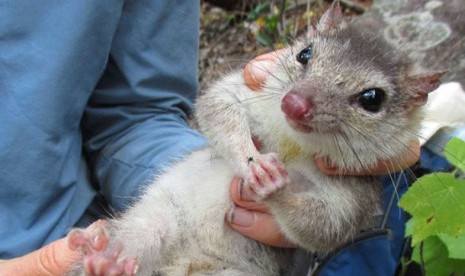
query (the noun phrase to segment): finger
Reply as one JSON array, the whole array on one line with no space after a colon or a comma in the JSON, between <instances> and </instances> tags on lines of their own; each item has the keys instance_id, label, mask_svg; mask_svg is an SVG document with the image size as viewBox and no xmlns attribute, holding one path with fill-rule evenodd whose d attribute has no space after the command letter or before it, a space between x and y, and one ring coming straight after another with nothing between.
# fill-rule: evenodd
<instances>
[{"instance_id":1,"label":"finger","mask_svg":"<svg viewBox=\"0 0 465 276\"><path fill-rule=\"evenodd\" d=\"M275 66L277 61L279 61L279 53L282 51L280 50L268 53L257 57L251 61L245 66L244 71L244 77L245 83L251 90L256 91L261 90L262 86L270 74L270 70Z\"/></svg>"},{"instance_id":2,"label":"finger","mask_svg":"<svg viewBox=\"0 0 465 276\"><path fill-rule=\"evenodd\" d=\"M402 170L407 169L413 165L419 160L420 154L420 145L418 140L412 142L408 150L402 155L398 157L385 160L381 160L376 166L369 168L364 169L360 171L353 169L340 169L331 165L331 161L326 158L321 156L316 156L315 161L317 166L323 173L331 175L382 175Z\"/></svg>"},{"instance_id":3,"label":"finger","mask_svg":"<svg viewBox=\"0 0 465 276\"><path fill-rule=\"evenodd\" d=\"M233 207L227 212L226 220L232 229L249 238L271 246L289 248L294 248L295 246L284 237L273 217L269 214L256 211L252 211L239 207Z\"/></svg>"},{"instance_id":4,"label":"finger","mask_svg":"<svg viewBox=\"0 0 465 276\"><path fill-rule=\"evenodd\" d=\"M236 177L231 181L230 189L230 193L235 204L246 209L252 210L255 211L267 212L268 208L262 203L255 202L249 194L244 191L244 187L242 178Z\"/></svg>"},{"instance_id":5,"label":"finger","mask_svg":"<svg viewBox=\"0 0 465 276\"><path fill-rule=\"evenodd\" d=\"M65 237L29 254L0 263L0 271L4 272L6 275L29 276L41 275L42 276L65 275L70 271L73 266L80 258L80 252L69 249L66 239Z\"/></svg>"}]
</instances>

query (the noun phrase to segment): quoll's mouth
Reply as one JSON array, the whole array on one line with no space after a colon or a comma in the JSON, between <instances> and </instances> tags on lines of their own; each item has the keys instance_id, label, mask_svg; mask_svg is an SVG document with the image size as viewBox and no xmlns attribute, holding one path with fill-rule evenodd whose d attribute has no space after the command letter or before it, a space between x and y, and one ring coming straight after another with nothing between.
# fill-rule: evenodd
<instances>
[{"instance_id":1,"label":"quoll's mouth","mask_svg":"<svg viewBox=\"0 0 465 276\"><path fill-rule=\"evenodd\" d=\"M289 125L295 130L299 132L306 133L313 131L313 128L305 124L291 119L289 116L285 115L286 120Z\"/></svg>"}]
</instances>

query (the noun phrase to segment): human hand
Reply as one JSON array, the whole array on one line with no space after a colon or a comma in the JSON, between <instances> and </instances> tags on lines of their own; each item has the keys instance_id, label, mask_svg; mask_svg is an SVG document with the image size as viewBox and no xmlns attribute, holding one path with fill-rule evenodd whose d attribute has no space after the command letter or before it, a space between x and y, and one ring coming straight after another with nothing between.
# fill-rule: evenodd
<instances>
[{"instance_id":1,"label":"human hand","mask_svg":"<svg viewBox=\"0 0 465 276\"><path fill-rule=\"evenodd\" d=\"M230 192L235 206L229 209L226 215L226 221L232 229L248 237L268 245L280 247L293 247L292 243L289 242L280 231L279 227L263 203L258 203L247 197L246 193L242 193L241 179L235 178L231 181ZM351 170L342 170L331 165L331 162L322 156L316 156L315 159L316 164L321 171L327 174L334 175L379 175L391 173L395 170L400 170L408 168L418 161L420 153L420 146L418 141L413 141L406 153L398 158L380 161L376 166L361 171ZM244 79L246 84L251 89L258 92L269 75L269 69L277 65L279 51L260 56L248 63L244 69ZM260 141L253 140L258 149L260 146ZM394 168L392 164L397 164Z\"/></svg>"},{"instance_id":2,"label":"human hand","mask_svg":"<svg viewBox=\"0 0 465 276\"><path fill-rule=\"evenodd\" d=\"M71 250L68 246L66 237L53 242L35 251L23 256L9 260L0 261L0 275L33 276L46 276L65 275L70 271L74 263L77 262L80 257L80 253L77 251Z\"/></svg>"},{"instance_id":3,"label":"human hand","mask_svg":"<svg viewBox=\"0 0 465 276\"><path fill-rule=\"evenodd\" d=\"M234 206L229 209L226 214L226 221L231 228L245 236L271 246L290 248L295 246L290 242L289 242L281 232L278 225L275 221L264 203L255 202L252 198L248 197L248 193L242 193L243 182L239 177L235 177L232 181L230 187L230 193L234 202Z\"/></svg>"},{"instance_id":4,"label":"human hand","mask_svg":"<svg viewBox=\"0 0 465 276\"><path fill-rule=\"evenodd\" d=\"M387 174L402 170L407 169L415 164L419 160L420 154L420 146L419 139L411 142L410 146L406 149L405 153L401 156L395 158L384 160L379 161L374 167L366 168L360 171L349 169L340 169L331 165L331 161L326 158L322 156L316 156L315 161L318 168L324 173L330 175L347 175L356 176L371 175L378 176Z\"/></svg>"}]
</instances>

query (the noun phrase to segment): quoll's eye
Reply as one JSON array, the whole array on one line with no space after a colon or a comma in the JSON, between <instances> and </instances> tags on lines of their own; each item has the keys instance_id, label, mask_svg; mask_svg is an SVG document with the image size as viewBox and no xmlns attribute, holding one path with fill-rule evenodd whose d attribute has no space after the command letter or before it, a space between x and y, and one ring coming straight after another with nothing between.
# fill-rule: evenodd
<instances>
[{"instance_id":1,"label":"quoll's eye","mask_svg":"<svg viewBox=\"0 0 465 276\"><path fill-rule=\"evenodd\" d=\"M379 112L385 99L385 93L382 89L376 88L372 88L363 91L360 93L357 99L360 106L364 109L370 112Z\"/></svg>"},{"instance_id":2,"label":"quoll's eye","mask_svg":"<svg viewBox=\"0 0 465 276\"><path fill-rule=\"evenodd\" d=\"M313 54L313 47L314 46L310 45L297 54L296 58L298 62L304 65L308 64L308 63L311 58Z\"/></svg>"}]
</instances>

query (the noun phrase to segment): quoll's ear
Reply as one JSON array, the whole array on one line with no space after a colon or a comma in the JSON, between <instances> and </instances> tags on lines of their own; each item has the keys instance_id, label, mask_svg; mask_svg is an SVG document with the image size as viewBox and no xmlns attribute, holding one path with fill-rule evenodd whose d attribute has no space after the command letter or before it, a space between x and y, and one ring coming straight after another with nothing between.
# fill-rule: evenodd
<instances>
[{"instance_id":1,"label":"quoll's ear","mask_svg":"<svg viewBox=\"0 0 465 276\"><path fill-rule=\"evenodd\" d=\"M341 23L343 19L341 8L339 2L340 1L334 1L331 5L329 9L323 14L319 21L317 25L317 30L320 32L324 32L329 31L338 27Z\"/></svg>"},{"instance_id":2,"label":"quoll's ear","mask_svg":"<svg viewBox=\"0 0 465 276\"><path fill-rule=\"evenodd\" d=\"M410 93L411 97L410 105L414 107L423 105L427 102L428 94L438 88L441 83L442 76L447 72L442 71L441 72L437 72L426 74L412 76L408 76L404 81L404 88Z\"/></svg>"},{"instance_id":3,"label":"quoll's ear","mask_svg":"<svg viewBox=\"0 0 465 276\"><path fill-rule=\"evenodd\" d=\"M307 39L311 39L315 37L318 32L316 27L311 25L309 26L308 27L307 33L306 35Z\"/></svg>"}]
</instances>

